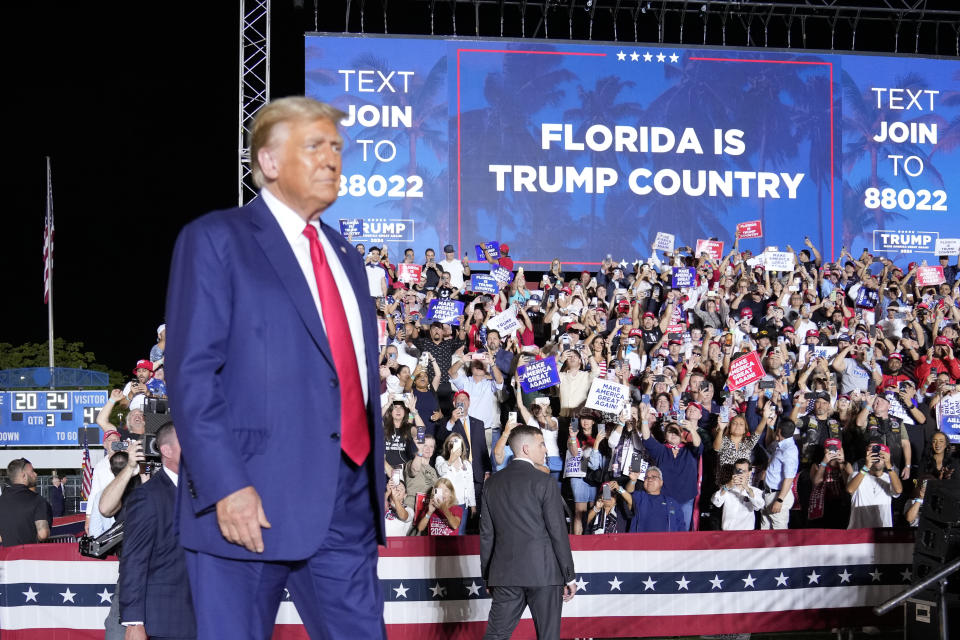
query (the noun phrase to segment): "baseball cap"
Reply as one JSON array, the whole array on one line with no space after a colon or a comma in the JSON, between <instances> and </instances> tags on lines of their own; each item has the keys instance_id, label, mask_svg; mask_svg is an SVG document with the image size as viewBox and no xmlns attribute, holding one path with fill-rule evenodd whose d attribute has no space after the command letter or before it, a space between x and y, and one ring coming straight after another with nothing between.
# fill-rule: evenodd
<instances>
[{"instance_id":1,"label":"baseball cap","mask_svg":"<svg viewBox=\"0 0 960 640\"><path fill-rule=\"evenodd\" d=\"M820 334L819 330L815 329L811 329L806 332L806 337L818 337L821 335Z\"/></svg>"},{"instance_id":2,"label":"baseball cap","mask_svg":"<svg viewBox=\"0 0 960 640\"><path fill-rule=\"evenodd\" d=\"M782 333L786 334L787 333L795 333L795 330L793 326L787 325L783 327L782 332Z\"/></svg>"},{"instance_id":3,"label":"baseball cap","mask_svg":"<svg viewBox=\"0 0 960 640\"><path fill-rule=\"evenodd\" d=\"M866 338L861 338L857 339L856 344L859 346L865 345L869 346L870 345L870 341Z\"/></svg>"},{"instance_id":4,"label":"baseball cap","mask_svg":"<svg viewBox=\"0 0 960 640\"><path fill-rule=\"evenodd\" d=\"M454 394L453 398L455 401L458 396L463 395L467 397L467 399L470 399L470 396L468 392L464 390L459 390Z\"/></svg>"},{"instance_id":5,"label":"baseball cap","mask_svg":"<svg viewBox=\"0 0 960 640\"><path fill-rule=\"evenodd\" d=\"M753 313L751 309L749 307L741 310L740 314L740 318L742 319L748 317L753 317Z\"/></svg>"},{"instance_id":6,"label":"baseball cap","mask_svg":"<svg viewBox=\"0 0 960 640\"><path fill-rule=\"evenodd\" d=\"M645 312L642 317L644 318L651 317L649 318L654 318L656 317L654 313L647 311L649 312Z\"/></svg>"},{"instance_id":7,"label":"baseball cap","mask_svg":"<svg viewBox=\"0 0 960 640\"><path fill-rule=\"evenodd\" d=\"M902 361L902 356L903 355L898 352L892 352L888 357L888 359L893 359Z\"/></svg>"},{"instance_id":8,"label":"baseball cap","mask_svg":"<svg viewBox=\"0 0 960 640\"><path fill-rule=\"evenodd\" d=\"M687 408L691 408L691 407L695 408L701 412L702 414L703 412L703 407L700 403L692 402L687 405Z\"/></svg>"},{"instance_id":9,"label":"baseball cap","mask_svg":"<svg viewBox=\"0 0 960 640\"><path fill-rule=\"evenodd\" d=\"M133 370L134 375L139 369L146 369L152 372L153 370L153 364L150 360L146 359L140 359L136 364Z\"/></svg>"},{"instance_id":10,"label":"baseball cap","mask_svg":"<svg viewBox=\"0 0 960 640\"><path fill-rule=\"evenodd\" d=\"M629 337L642 336L642 331L639 329L631 329L628 335Z\"/></svg>"},{"instance_id":11,"label":"baseball cap","mask_svg":"<svg viewBox=\"0 0 960 640\"><path fill-rule=\"evenodd\" d=\"M838 336L837 340L838 342L842 342L844 341L849 342L851 341L851 337L847 333L843 333Z\"/></svg>"},{"instance_id":12,"label":"baseball cap","mask_svg":"<svg viewBox=\"0 0 960 640\"><path fill-rule=\"evenodd\" d=\"M454 253L455 249L453 245L451 244L446 244L443 249L445 253Z\"/></svg>"},{"instance_id":13,"label":"baseball cap","mask_svg":"<svg viewBox=\"0 0 960 640\"><path fill-rule=\"evenodd\" d=\"M510 249L509 245L504 243L499 245L499 250L501 254L508 254Z\"/></svg>"},{"instance_id":14,"label":"baseball cap","mask_svg":"<svg viewBox=\"0 0 960 640\"><path fill-rule=\"evenodd\" d=\"M165 331L166 326L165 323L158 326L157 331L158 336Z\"/></svg>"},{"instance_id":15,"label":"baseball cap","mask_svg":"<svg viewBox=\"0 0 960 640\"><path fill-rule=\"evenodd\" d=\"M670 345L681 345L682 341L678 339L672 339L668 341L669 346Z\"/></svg>"},{"instance_id":16,"label":"baseball cap","mask_svg":"<svg viewBox=\"0 0 960 640\"><path fill-rule=\"evenodd\" d=\"M825 448L829 449L830 447L834 447L838 449L842 447L842 443L840 439L831 438L824 441Z\"/></svg>"},{"instance_id":17,"label":"baseball cap","mask_svg":"<svg viewBox=\"0 0 960 640\"><path fill-rule=\"evenodd\" d=\"M123 438L119 431L115 430L105 430L103 434L103 442L107 441L107 438L115 436L119 438Z\"/></svg>"},{"instance_id":18,"label":"baseball cap","mask_svg":"<svg viewBox=\"0 0 960 640\"><path fill-rule=\"evenodd\" d=\"M934 341L934 345L939 346L943 346L952 347L951 343L949 339L943 336L938 336Z\"/></svg>"}]
</instances>

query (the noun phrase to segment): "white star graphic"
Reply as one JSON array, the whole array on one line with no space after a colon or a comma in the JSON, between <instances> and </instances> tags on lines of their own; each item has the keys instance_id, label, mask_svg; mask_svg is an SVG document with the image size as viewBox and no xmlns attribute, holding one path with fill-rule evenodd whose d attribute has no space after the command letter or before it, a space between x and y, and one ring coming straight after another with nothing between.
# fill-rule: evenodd
<instances>
[{"instance_id":1,"label":"white star graphic","mask_svg":"<svg viewBox=\"0 0 960 640\"><path fill-rule=\"evenodd\" d=\"M755 584L756 579L752 578L752 574L748 573L748 575L746 578L742 579L744 583L744 588L750 587L755 588L754 582Z\"/></svg>"},{"instance_id":2,"label":"white star graphic","mask_svg":"<svg viewBox=\"0 0 960 640\"><path fill-rule=\"evenodd\" d=\"M437 582L434 587L430 588L434 598L438 597L442 597L445 595L446 591L445 587L441 586L439 582Z\"/></svg>"},{"instance_id":3,"label":"white star graphic","mask_svg":"<svg viewBox=\"0 0 960 640\"><path fill-rule=\"evenodd\" d=\"M77 594L70 591L69 586L66 591L59 594L63 597L63 603L66 603L68 601L75 604L74 598Z\"/></svg>"},{"instance_id":4,"label":"white star graphic","mask_svg":"<svg viewBox=\"0 0 960 640\"><path fill-rule=\"evenodd\" d=\"M666 57L661 51L656 57L657 61L661 63L665 61Z\"/></svg>"},{"instance_id":5,"label":"white star graphic","mask_svg":"<svg viewBox=\"0 0 960 640\"><path fill-rule=\"evenodd\" d=\"M788 577L784 575L782 571L781 571L780 575L775 578L776 582L777 582L777 586L787 586Z\"/></svg>"},{"instance_id":6,"label":"white star graphic","mask_svg":"<svg viewBox=\"0 0 960 640\"><path fill-rule=\"evenodd\" d=\"M691 582L687 580L686 581L685 576L681 576L681 580L675 581L678 585L678 590L688 590L688 584Z\"/></svg>"},{"instance_id":7,"label":"white star graphic","mask_svg":"<svg viewBox=\"0 0 960 640\"><path fill-rule=\"evenodd\" d=\"M631 61L636 62L638 61L640 56L639 56L635 51L630 54Z\"/></svg>"},{"instance_id":8,"label":"white star graphic","mask_svg":"<svg viewBox=\"0 0 960 640\"><path fill-rule=\"evenodd\" d=\"M619 262L619 267L623 269L625 269L626 268L628 264L625 260L621 260L620 264Z\"/></svg>"},{"instance_id":9,"label":"white star graphic","mask_svg":"<svg viewBox=\"0 0 960 640\"><path fill-rule=\"evenodd\" d=\"M811 574L807 575L808 580L809 580L808 584L819 584L819 579L821 576L814 571Z\"/></svg>"},{"instance_id":10,"label":"white star graphic","mask_svg":"<svg viewBox=\"0 0 960 640\"><path fill-rule=\"evenodd\" d=\"M910 568L908 568L901 572L900 573L903 581L908 582L912 581L912 572Z\"/></svg>"},{"instance_id":11,"label":"white star graphic","mask_svg":"<svg viewBox=\"0 0 960 640\"><path fill-rule=\"evenodd\" d=\"M471 581L471 584L467 587L468 593L468 597L472 595L479 597L480 595L480 585L475 584L475 581Z\"/></svg>"},{"instance_id":12,"label":"white star graphic","mask_svg":"<svg viewBox=\"0 0 960 640\"><path fill-rule=\"evenodd\" d=\"M586 586L590 583L583 580L582 575L576 582L576 591L586 591Z\"/></svg>"},{"instance_id":13,"label":"white star graphic","mask_svg":"<svg viewBox=\"0 0 960 640\"><path fill-rule=\"evenodd\" d=\"M107 603L112 603L112 598L113 594L109 592L104 588L103 592L97 594L100 598L100 604Z\"/></svg>"},{"instance_id":14,"label":"white star graphic","mask_svg":"<svg viewBox=\"0 0 960 640\"><path fill-rule=\"evenodd\" d=\"M652 61L653 55L648 52L644 52L643 57L645 62L649 62Z\"/></svg>"},{"instance_id":15,"label":"white star graphic","mask_svg":"<svg viewBox=\"0 0 960 640\"><path fill-rule=\"evenodd\" d=\"M616 54L617 56L618 61L624 61L626 57L626 54L621 50Z\"/></svg>"},{"instance_id":16,"label":"white star graphic","mask_svg":"<svg viewBox=\"0 0 960 640\"><path fill-rule=\"evenodd\" d=\"M876 581L879 582L881 578L881 573L878 568L875 568L874 571L869 573L872 579L872 581Z\"/></svg>"},{"instance_id":17,"label":"white star graphic","mask_svg":"<svg viewBox=\"0 0 960 640\"><path fill-rule=\"evenodd\" d=\"M719 578L718 574L716 574L714 579L710 580L711 586L712 584L712 589L722 589L722 584L723 580Z\"/></svg>"},{"instance_id":18,"label":"white star graphic","mask_svg":"<svg viewBox=\"0 0 960 640\"><path fill-rule=\"evenodd\" d=\"M850 581L850 577L852 576L845 568L843 573L838 574L841 580L841 584L846 582L847 583L851 582Z\"/></svg>"},{"instance_id":19,"label":"white star graphic","mask_svg":"<svg viewBox=\"0 0 960 640\"><path fill-rule=\"evenodd\" d=\"M396 598L407 598L407 592L410 588L405 588L401 582L398 587L393 589L396 593Z\"/></svg>"},{"instance_id":20,"label":"white star graphic","mask_svg":"<svg viewBox=\"0 0 960 640\"><path fill-rule=\"evenodd\" d=\"M621 592L621 587L622 581L617 580L619 579L615 575L613 580L608 582L611 586L611 591L616 590Z\"/></svg>"},{"instance_id":21,"label":"white star graphic","mask_svg":"<svg viewBox=\"0 0 960 640\"><path fill-rule=\"evenodd\" d=\"M679 59L678 55L674 53L669 56L670 62L673 63L677 63Z\"/></svg>"},{"instance_id":22,"label":"white star graphic","mask_svg":"<svg viewBox=\"0 0 960 640\"><path fill-rule=\"evenodd\" d=\"M28 586L28 592L22 592L26 597L25 602L30 602L31 600L37 604L36 596L40 593L33 591L32 586Z\"/></svg>"},{"instance_id":23,"label":"white star graphic","mask_svg":"<svg viewBox=\"0 0 960 640\"><path fill-rule=\"evenodd\" d=\"M656 581L652 580L652 576L648 576L648 578L646 581L642 581L645 587L644 591L649 590L655 590Z\"/></svg>"}]
</instances>

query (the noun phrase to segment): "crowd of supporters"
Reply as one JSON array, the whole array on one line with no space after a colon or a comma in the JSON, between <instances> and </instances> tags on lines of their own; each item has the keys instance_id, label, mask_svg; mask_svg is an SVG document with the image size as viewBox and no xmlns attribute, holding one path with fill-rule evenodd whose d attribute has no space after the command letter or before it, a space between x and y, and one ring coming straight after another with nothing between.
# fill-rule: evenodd
<instances>
[{"instance_id":1,"label":"crowd of supporters","mask_svg":"<svg viewBox=\"0 0 960 640\"><path fill-rule=\"evenodd\" d=\"M485 479L510 462L509 434L519 423L541 428L548 451L543 471L555 477L567 501L572 533L772 528L908 526L916 522L928 479L949 479L960 462L956 446L938 427L938 408L958 400L960 303L956 265L939 256L945 283L920 287L914 262L905 271L886 258L841 250L838 261L827 264L808 238L789 271L771 271L737 244L720 260L684 247L629 264L607 257L595 271L566 272L557 259L543 275L516 269L505 244L488 267L512 272L496 295L472 292L470 262L447 244L442 262L430 248L419 263L410 248L393 264L385 248L359 246L382 325L381 402L384 418L387 529L393 535L452 535L476 530ZM629 405L620 415L607 414L583 407L597 377L630 386ZM559 365L559 384L534 392L524 393L516 369L552 355ZM728 379L732 361L756 351L766 374L759 381L732 391ZM463 301L463 316L440 324L426 319L433 299ZM513 307L521 327L504 335L488 326L491 319ZM691 287L672 287L673 267L696 268ZM406 266L420 264L419 279L410 280Z\"/></svg>"}]
</instances>

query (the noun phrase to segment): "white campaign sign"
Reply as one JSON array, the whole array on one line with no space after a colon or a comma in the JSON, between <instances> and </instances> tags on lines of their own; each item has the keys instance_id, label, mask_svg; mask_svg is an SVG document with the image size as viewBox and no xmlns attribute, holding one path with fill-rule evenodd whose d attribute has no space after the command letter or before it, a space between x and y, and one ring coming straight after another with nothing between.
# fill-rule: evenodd
<instances>
[{"instance_id":1,"label":"white campaign sign","mask_svg":"<svg viewBox=\"0 0 960 640\"><path fill-rule=\"evenodd\" d=\"M515 331L522 328L521 322L517 319L516 312L516 307L511 307L487 321L487 326L498 331L504 340Z\"/></svg>"},{"instance_id":2,"label":"white campaign sign","mask_svg":"<svg viewBox=\"0 0 960 640\"><path fill-rule=\"evenodd\" d=\"M596 377L593 382L584 407L595 409L605 413L618 414L622 411L629 397L630 390L628 386Z\"/></svg>"},{"instance_id":3,"label":"white campaign sign","mask_svg":"<svg viewBox=\"0 0 960 640\"><path fill-rule=\"evenodd\" d=\"M934 254L938 256L944 255L951 256L955 256L960 255L960 239L952 238L938 238L935 242Z\"/></svg>"},{"instance_id":4,"label":"white campaign sign","mask_svg":"<svg viewBox=\"0 0 960 640\"><path fill-rule=\"evenodd\" d=\"M663 232L658 232L653 245L653 249L662 251L673 252L675 244L675 235Z\"/></svg>"},{"instance_id":5,"label":"white campaign sign","mask_svg":"<svg viewBox=\"0 0 960 640\"><path fill-rule=\"evenodd\" d=\"M789 252L773 251L769 251L764 253L765 259L765 266L768 271L792 271L795 266L795 255Z\"/></svg>"}]
</instances>

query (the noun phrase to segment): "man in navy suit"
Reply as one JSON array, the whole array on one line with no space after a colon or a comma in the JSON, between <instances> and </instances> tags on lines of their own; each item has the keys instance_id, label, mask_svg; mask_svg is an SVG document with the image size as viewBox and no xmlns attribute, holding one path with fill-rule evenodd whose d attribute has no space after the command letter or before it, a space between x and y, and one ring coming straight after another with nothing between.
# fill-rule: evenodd
<instances>
[{"instance_id":1,"label":"man in navy suit","mask_svg":"<svg viewBox=\"0 0 960 640\"><path fill-rule=\"evenodd\" d=\"M176 417L183 455L178 517L180 538L186 552L199 638L269 638L286 585L310 636L317 638L385 638L382 597L377 577L377 542L383 543L384 445L379 398L378 339L375 308L369 293L362 258L335 230L320 221L321 214L336 200L340 184L342 139L336 125L345 114L327 105L299 96L275 101L261 108L250 132L251 165L261 196L240 209L213 212L188 224L181 232L174 253L167 302L167 337L165 363L171 411ZM310 491L304 495L302 478L311 475Z\"/></svg>"},{"instance_id":2,"label":"man in navy suit","mask_svg":"<svg viewBox=\"0 0 960 640\"><path fill-rule=\"evenodd\" d=\"M173 524L181 449L173 423L169 422L159 428L156 434L162 467L150 480L133 491L126 500L125 509L123 553L120 558L119 591L120 621L126 627L125 640L138 640L168 638L196 638L196 629L188 582L184 551L180 544Z\"/></svg>"}]
</instances>

